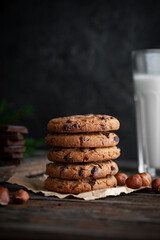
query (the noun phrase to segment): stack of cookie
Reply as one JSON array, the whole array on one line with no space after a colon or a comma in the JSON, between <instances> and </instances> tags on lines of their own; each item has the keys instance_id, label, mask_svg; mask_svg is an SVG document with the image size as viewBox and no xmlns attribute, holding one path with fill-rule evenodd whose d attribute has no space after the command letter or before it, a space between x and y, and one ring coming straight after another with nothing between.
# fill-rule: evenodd
<instances>
[{"instance_id":1,"label":"stack of cookie","mask_svg":"<svg viewBox=\"0 0 160 240\"><path fill-rule=\"evenodd\" d=\"M117 182L114 176L118 171L118 166L113 160L120 156L120 150L116 145L118 144L119 140L118 136L114 133L109 131L118 130L120 125L119 121L115 118L107 115L96 115L91 114L87 115L79 115L61 118L56 118L49 121L48 125L48 129L51 133L46 136L46 144L52 146L48 154L48 160L52 162L47 165L46 170L46 174L50 176L45 180L45 187L49 190L64 193L71 193L76 194L93 190L116 187L117 186Z\"/></svg>"},{"instance_id":2,"label":"stack of cookie","mask_svg":"<svg viewBox=\"0 0 160 240\"><path fill-rule=\"evenodd\" d=\"M24 134L28 133L28 129L27 128L23 126L5 125L1 125L0 128L0 166L11 165L15 165L20 164L21 161L23 157L23 153L26 150L24 138L22 134L24 133Z\"/></svg>"}]
</instances>

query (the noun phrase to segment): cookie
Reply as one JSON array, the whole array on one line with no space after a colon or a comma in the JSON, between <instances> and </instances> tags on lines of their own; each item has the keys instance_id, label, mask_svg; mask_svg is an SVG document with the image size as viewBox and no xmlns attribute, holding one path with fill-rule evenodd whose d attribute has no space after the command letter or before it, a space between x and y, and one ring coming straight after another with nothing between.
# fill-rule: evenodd
<instances>
[{"instance_id":1,"label":"cookie","mask_svg":"<svg viewBox=\"0 0 160 240\"><path fill-rule=\"evenodd\" d=\"M69 180L56 178L48 177L45 181L45 188L51 191L59 192L60 193L71 193L76 194L84 192L86 192L94 190L98 190L108 188L116 187L117 185L117 181L115 177L113 176L108 175L106 178L96 179L91 178L75 180Z\"/></svg>"},{"instance_id":2,"label":"cookie","mask_svg":"<svg viewBox=\"0 0 160 240\"><path fill-rule=\"evenodd\" d=\"M59 147L65 147L70 148L74 147L79 148L85 148L104 147L108 147L117 145L119 142L119 138L115 133L109 132L106 132L102 133L91 133L71 134L48 134L45 139L47 145L49 145Z\"/></svg>"},{"instance_id":3,"label":"cookie","mask_svg":"<svg viewBox=\"0 0 160 240\"><path fill-rule=\"evenodd\" d=\"M46 167L46 174L53 178L72 179L82 179L86 178L91 177L95 179L100 178L104 178L108 175L115 175L118 171L119 170L117 164L114 162L110 160L109 160L105 162L85 163L77 164L73 164L53 163L49 163Z\"/></svg>"},{"instance_id":4,"label":"cookie","mask_svg":"<svg viewBox=\"0 0 160 240\"><path fill-rule=\"evenodd\" d=\"M57 133L72 133L91 132L103 132L107 131L118 130L120 126L120 125L119 121L115 118L111 116L105 115L97 115L89 114L87 115L78 115L65 117L59 118L55 118L49 121L47 127L50 132Z\"/></svg>"},{"instance_id":5,"label":"cookie","mask_svg":"<svg viewBox=\"0 0 160 240\"><path fill-rule=\"evenodd\" d=\"M98 148L53 148L49 150L48 155L48 160L56 162L70 163L81 162L87 162L102 161L106 160L115 159L119 157L120 155L120 149L115 146L116 147Z\"/></svg>"},{"instance_id":6,"label":"cookie","mask_svg":"<svg viewBox=\"0 0 160 240\"><path fill-rule=\"evenodd\" d=\"M0 125L0 132L15 132L24 133L28 133L28 129L24 126L10 125Z\"/></svg>"}]
</instances>

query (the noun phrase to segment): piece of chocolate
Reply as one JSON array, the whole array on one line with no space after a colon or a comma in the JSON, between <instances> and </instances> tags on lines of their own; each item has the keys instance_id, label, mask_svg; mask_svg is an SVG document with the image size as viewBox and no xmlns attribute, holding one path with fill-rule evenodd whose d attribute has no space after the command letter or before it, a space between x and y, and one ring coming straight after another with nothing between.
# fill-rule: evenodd
<instances>
[{"instance_id":1,"label":"piece of chocolate","mask_svg":"<svg viewBox=\"0 0 160 240\"><path fill-rule=\"evenodd\" d=\"M67 124L63 126L63 129L66 131L68 131L70 128Z\"/></svg>"},{"instance_id":2,"label":"piece of chocolate","mask_svg":"<svg viewBox=\"0 0 160 240\"><path fill-rule=\"evenodd\" d=\"M25 152L26 151L26 147L24 146L0 146L0 153L3 152L1 153L15 152Z\"/></svg>"},{"instance_id":3,"label":"piece of chocolate","mask_svg":"<svg viewBox=\"0 0 160 240\"><path fill-rule=\"evenodd\" d=\"M79 176L81 176L82 178L83 174L83 169L82 167L79 171Z\"/></svg>"},{"instance_id":4,"label":"piece of chocolate","mask_svg":"<svg viewBox=\"0 0 160 240\"><path fill-rule=\"evenodd\" d=\"M111 170L114 171L116 170L116 168L112 166L111 165Z\"/></svg>"},{"instance_id":5,"label":"piece of chocolate","mask_svg":"<svg viewBox=\"0 0 160 240\"><path fill-rule=\"evenodd\" d=\"M114 139L114 141L119 142L119 137L115 136Z\"/></svg>"},{"instance_id":6,"label":"piece of chocolate","mask_svg":"<svg viewBox=\"0 0 160 240\"><path fill-rule=\"evenodd\" d=\"M106 126L102 124L101 126L104 131L106 128Z\"/></svg>"},{"instance_id":7,"label":"piece of chocolate","mask_svg":"<svg viewBox=\"0 0 160 240\"><path fill-rule=\"evenodd\" d=\"M9 146L24 146L25 142L24 140L15 141L7 139L6 139L1 140L0 138L0 145Z\"/></svg>"},{"instance_id":8,"label":"piece of chocolate","mask_svg":"<svg viewBox=\"0 0 160 240\"><path fill-rule=\"evenodd\" d=\"M91 171L92 174L95 174L98 170L98 168L97 167L93 167L93 169Z\"/></svg>"},{"instance_id":9,"label":"piece of chocolate","mask_svg":"<svg viewBox=\"0 0 160 240\"><path fill-rule=\"evenodd\" d=\"M28 133L28 129L24 126L10 125L0 125L0 132L16 132L23 133L27 134Z\"/></svg>"},{"instance_id":10,"label":"piece of chocolate","mask_svg":"<svg viewBox=\"0 0 160 240\"><path fill-rule=\"evenodd\" d=\"M17 153L16 152L12 152L2 153L1 151L0 155L0 159L22 159L23 157L23 153L19 153L21 152Z\"/></svg>"},{"instance_id":11,"label":"piece of chocolate","mask_svg":"<svg viewBox=\"0 0 160 240\"><path fill-rule=\"evenodd\" d=\"M72 121L71 120L67 120L67 123L72 123Z\"/></svg>"},{"instance_id":12,"label":"piece of chocolate","mask_svg":"<svg viewBox=\"0 0 160 240\"><path fill-rule=\"evenodd\" d=\"M74 128L78 128L80 126L76 123L72 125Z\"/></svg>"},{"instance_id":13,"label":"piece of chocolate","mask_svg":"<svg viewBox=\"0 0 160 240\"><path fill-rule=\"evenodd\" d=\"M68 153L64 158L66 162L71 162L72 160L70 157L70 153Z\"/></svg>"},{"instance_id":14,"label":"piece of chocolate","mask_svg":"<svg viewBox=\"0 0 160 240\"><path fill-rule=\"evenodd\" d=\"M22 134L21 133L13 132L0 132L0 139L2 140L6 139L13 140L24 140L24 138Z\"/></svg>"},{"instance_id":15,"label":"piece of chocolate","mask_svg":"<svg viewBox=\"0 0 160 240\"><path fill-rule=\"evenodd\" d=\"M22 159L10 159L8 160L4 159L0 159L0 166L4 166L15 165L19 165L20 164Z\"/></svg>"}]
</instances>

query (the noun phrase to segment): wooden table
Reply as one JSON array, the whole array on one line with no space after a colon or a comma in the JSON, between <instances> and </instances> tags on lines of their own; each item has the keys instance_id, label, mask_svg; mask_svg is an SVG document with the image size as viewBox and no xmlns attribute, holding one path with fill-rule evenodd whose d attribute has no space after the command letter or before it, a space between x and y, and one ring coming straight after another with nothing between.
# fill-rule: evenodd
<instances>
[{"instance_id":1,"label":"wooden table","mask_svg":"<svg viewBox=\"0 0 160 240\"><path fill-rule=\"evenodd\" d=\"M144 191L137 192L127 195L123 195L116 197L108 197L104 199L90 201L86 201L72 198L68 199L60 200L54 197L45 197L40 194L35 194L30 192L30 200L23 205L16 205L11 202L7 207L0 207L0 239L46 239L71 239L93 239L147 239L151 240L156 239L160 239L160 195L152 193L150 190ZM1 183L0 185L10 188L10 195L21 187L5 183Z\"/></svg>"}]
</instances>

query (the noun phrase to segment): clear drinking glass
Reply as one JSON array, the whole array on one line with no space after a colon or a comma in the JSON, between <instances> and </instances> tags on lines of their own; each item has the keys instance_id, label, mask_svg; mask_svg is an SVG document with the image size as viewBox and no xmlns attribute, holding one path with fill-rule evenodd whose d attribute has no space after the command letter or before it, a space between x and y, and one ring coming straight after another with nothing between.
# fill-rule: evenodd
<instances>
[{"instance_id":1,"label":"clear drinking glass","mask_svg":"<svg viewBox=\"0 0 160 240\"><path fill-rule=\"evenodd\" d=\"M154 177L160 175L160 49L155 49L153 50L143 50L133 51L132 54L133 82L134 80L134 97L136 109L137 134L138 150L138 156L139 166L138 168L139 172L146 172L150 173Z\"/></svg>"}]
</instances>

